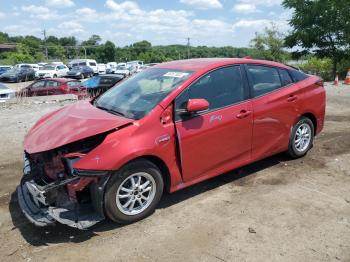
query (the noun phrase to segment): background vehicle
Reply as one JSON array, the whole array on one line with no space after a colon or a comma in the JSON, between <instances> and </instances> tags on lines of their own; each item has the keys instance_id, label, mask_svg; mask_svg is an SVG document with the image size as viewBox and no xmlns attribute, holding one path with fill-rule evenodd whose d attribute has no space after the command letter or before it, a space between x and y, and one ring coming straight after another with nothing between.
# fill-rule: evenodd
<instances>
[{"instance_id":1,"label":"background vehicle","mask_svg":"<svg viewBox=\"0 0 350 262\"><path fill-rule=\"evenodd\" d=\"M93 70L90 67L86 66L77 66L75 67L74 67L70 70L67 72L66 77L73 78L83 79L86 78L93 76L94 74Z\"/></svg>"},{"instance_id":2,"label":"background vehicle","mask_svg":"<svg viewBox=\"0 0 350 262\"><path fill-rule=\"evenodd\" d=\"M74 60L73 59L70 63L69 61L68 67L71 68L79 66L87 66L91 68L94 74L98 74L98 68L96 60L90 59L78 59Z\"/></svg>"},{"instance_id":3,"label":"background vehicle","mask_svg":"<svg viewBox=\"0 0 350 262\"><path fill-rule=\"evenodd\" d=\"M117 83L121 81L124 77L119 75L111 74L103 74L105 75L101 75L95 76L84 82L83 85L86 89L89 96L96 96L100 95L105 92L112 87Z\"/></svg>"},{"instance_id":4,"label":"background vehicle","mask_svg":"<svg viewBox=\"0 0 350 262\"><path fill-rule=\"evenodd\" d=\"M21 90L18 94L20 96L41 96L54 95L69 94L73 94L81 96L86 94L86 89L82 85L80 81L71 79L63 78L57 78L53 79L46 79L38 80L26 87Z\"/></svg>"},{"instance_id":5,"label":"background vehicle","mask_svg":"<svg viewBox=\"0 0 350 262\"><path fill-rule=\"evenodd\" d=\"M78 228L88 227L107 217L119 223L135 222L149 215L155 210L164 190L173 192L239 167L280 152L287 151L292 158L302 157L313 147L313 137L323 130L325 111L325 93L322 80L318 77L305 74L282 64L269 61L246 59L229 59L215 58L177 61L157 65L125 80L96 99L75 104L51 113L40 120L27 135L24 142L25 152L24 180L18 190L18 197L21 208L34 223L51 224L57 221ZM62 199L67 199L63 206L68 206L85 191L84 202L74 202L75 209L63 209L54 198L45 197L45 187L35 182L43 177L55 184L60 173L64 189L53 193L54 197L61 193ZM60 160L64 162L32 178L30 171L38 162L50 167ZM90 203L90 219L84 212L84 223L79 217L79 213L86 203ZM29 200L34 208L35 214L41 213L39 223L26 206ZM60 219L63 212L72 215L71 219ZM73 179L76 186L72 187L68 184ZM42 204L36 206L33 197Z\"/></svg>"},{"instance_id":6,"label":"background vehicle","mask_svg":"<svg viewBox=\"0 0 350 262\"><path fill-rule=\"evenodd\" d=\"M130 76L132 74L130 70L130 66L129 69L125 63L120 63L119 65L118 63L117 69L116 67L114 71L113 69L113 74L117 74L122 76L125 77Z\"/></svg>"},{"instance_id":7,"label":"background vehicle","mask_svg":"<svg viewBox=\"0 0 350 262\"><path fill-rule=\"evenodd\" d=\"M44 66L39 70L35 74L37 78L49 78L64 77L67 73L69 71L68 67L62 64L57 65L53 64L48 64Z\"/></svg>"},{"instance_id":8,"label":"background vehicle","mask_svg":"<svg viewBox=\"0 0 350 262\"><path fill-rule=\"evenodd\" d=\"M16 91L11 89L4 85L5 84L0 83L0 102L4 102L9 99L14 98L16 95Z\"/></svg>"},{"instance_id":9,"label":"background vehicle","mask_svg":"<svg viewBox=\"0 0 350 262\"><path fill-rule=\"evenodd\" d=\"M6 72L12 68L12 66L0 65L0 75Z\"/></svg>"},{"instance_id":10,"label":"background vehicle","mask_svg":"<svg viewBox=\"0 0 350 262\"><path fill-rule=\"evenodd\" d=\"M98 64L98 73L101 74L106 74L106 70L107 68L105 64Z\"/></svg>"},{"instance_id":11,"label":"background vehicle","mask_svg":"<svg viewBox=\"0 0 350 262\"><path fill-rule=\"evenodd\" d=\"M7 82L17 82L33 80L35 79L35 71L29 66L24 66L20 67L15 67L0 75L0 81Z\"/></svg>"}]
</instances>

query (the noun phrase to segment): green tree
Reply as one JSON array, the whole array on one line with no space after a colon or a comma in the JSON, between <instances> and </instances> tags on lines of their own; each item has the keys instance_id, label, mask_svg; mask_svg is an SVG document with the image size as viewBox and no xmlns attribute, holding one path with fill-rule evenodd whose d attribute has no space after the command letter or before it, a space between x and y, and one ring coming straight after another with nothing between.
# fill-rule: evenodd
<instances>
[{"instance_id":1,"label":"green tree","mask_svg":"<svg viewBox=\"0 0 350 262\"><path fill-rule=\"evenodd\" d=\"M99 45L102 40L100 36L99 35L95 35L95 34L91 36L87 41L83 41L81 45L86 46L95 46Z\"/></svg>"},{"instance_id":2,"label":"green tree","mask_svg":"<svg viewBox=\"0 0 350 262\"><path fill-rule=\"evenodd\" d=\"M286 52L284 49L284 38L283 34L279 32L274 24L272 24L271 27L266 27L263 33L255 33L255 38L251 39L250 45L257 50L257 55L261 58L280 62L284 62L288 57Z\"/></svg>"},{"instance_id":3,"label":"green tree","mask_svg":"<svg viewBox=\"0 0 350 262\"><path fill-rule=\"evenodd\" d=\"M108 62L115 61L116 51L115 44L110 41L106 41L106 43L102 45L101 44L97 50L96 59L96 60L100 62L106 63Z\"/></svg>"},{"instance_id":4,"label":"green tree","mask_svg":"<svg viewBox=\"0 0 350 262\"><path fill-rule=\"evenodd\" d=\"M292 30L290 34L286 38L286 44L290 47L300 47L315 54L320 57L328 57L332 59L333 69L333 77L336 73L337 69L337 64L344 56L348 55L350 35L350 8L348 0L319 0L315 1L307 0L284 0L282 5L286 8L289 8L293 10L293 14L290 23Z\"/></svg>"},{"instance_id":5,"label":"green tree","mask_svg":"<svg viewBox=\"0 0 350 262\"><path fill-rule=\"evenodd\" d=\"M132 46L133 50L135 51L136 55L137 56L142 53L144 53L151 50L152 46L151 43L145 40L137 42L135 42Z\"/></svg>"}]
</instances>

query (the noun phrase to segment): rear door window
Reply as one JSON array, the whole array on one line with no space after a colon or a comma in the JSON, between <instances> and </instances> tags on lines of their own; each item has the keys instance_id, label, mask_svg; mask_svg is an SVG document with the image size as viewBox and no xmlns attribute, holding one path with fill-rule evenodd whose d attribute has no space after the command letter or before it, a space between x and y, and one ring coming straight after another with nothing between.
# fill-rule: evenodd
<instances>
[{"instance_id":1,"label":"rear door window","mask_svg":"<svg viewBox=\"0 0 350 262\"><path fill-rule=\"evenodd\" d=\"M283 69L279 69L279 73L281 78L282 86L286 86L289 85L293 83L293 81L287 70Z\"/></svg>"},{"instance_id":2,"label":"rear door window","mask_svg":"<svg viewBox=\"0 0 350 262\"><path fill-rule=\"evenodd\" d=\"M45 81L39 81L35 83L31 86L33 87L31 88L36 89L43 88L45 85Z\"/></svg>"},{"instance_id":3,"label":"rear door window","mask_svg":"<svg viewBox=\"0 0 350 262\"><path fill-rule=\"evenodd\" d=\"M292 77L294 82L298 82L303 80L309 77L308 75L300 71L296 70L289 70L290 73Z\"/></svg>"},{"instance_id":4,"label":"rear door window","mask_svg":"<svg viewBox=\"0 0 350 262\"><path fill-rule=\"evenodd\" d=\"M96 63L94 62L89 62L89 65L92 66L96 66Z\"/></svg>"},{"instance_id":5,"label":"rear door window","mask_svg":"<svg viewBox=\"0 0 350 262\"><path fill-rule=\"evenodd\" d=\"M247 65L247 71L250 84L252 88L253 96L253 97L257 97L276 90L279 89L282 85L279 74L278 69L276 68L266 66L258 65Z\"/></svg>"},{"instance_id":6,"label":"rear door window","mask_svg":"<svg viewBox=\"0 0 350 262\"><path fill-rule=\"evenodd\" d=\"M46 82L46 87L58 87L59 85L59 83L57 81L49 80Z\"/></svg>"}]
</instances>

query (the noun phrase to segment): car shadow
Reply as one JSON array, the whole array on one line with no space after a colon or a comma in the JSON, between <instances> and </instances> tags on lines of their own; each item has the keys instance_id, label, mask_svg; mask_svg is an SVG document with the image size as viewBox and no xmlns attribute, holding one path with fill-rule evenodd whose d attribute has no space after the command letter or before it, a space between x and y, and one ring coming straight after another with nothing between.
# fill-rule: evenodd
<instances>
[{"instance_id":1,"label":"car shadow","mask_svg":"<svg viewBox=\"0 0 350 262\"><path fill-rule=\"evenodd\" d=\"M117 229L126 225L119 225L108 220L103 221L86 230L79 230L64 225L58 224L54 226L38 227L32 224L26 219L21 210L18 203L16 191L11 194L9 209L14 227L10 230L18 229L25 240L32 246L44 246L50 244L68 243L69 242L76 243L83 242L103 232ZM244 185L245 181L257 172L278 164L284 162L291 160L284 154L279 154L274 156L273 156L234 170L218 176L171 194L167 193L164 194L160 203L157 209L165 209L173 205L221 186L233 182L239 185Z\"/></svg>"}]
</instances>

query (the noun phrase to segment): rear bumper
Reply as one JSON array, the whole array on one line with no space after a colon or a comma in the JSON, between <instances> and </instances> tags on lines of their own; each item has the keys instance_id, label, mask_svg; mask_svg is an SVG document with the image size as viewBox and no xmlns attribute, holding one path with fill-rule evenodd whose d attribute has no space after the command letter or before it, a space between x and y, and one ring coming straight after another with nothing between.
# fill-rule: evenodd
<instances>
[{"instance_id":1,"label":"rear bumper","mask_svg":"<svg viewBox=\"0 0 350 262\"><path fill-rule=\"evenodd\" d=\"M23 213L29 221L35 225L40 227L53 225L57 222L67 225L74 228L83 229L88 228L105 219L103 212L103 198L104 186L107 181L107 177L103 178L97 183L90 188L91 196L91 203L79 204L77 201L73 202L61 195L56 197L63 197L65 201L60 200L59 202L63 202L58 206L52 206L48 204L47 196L53 188L52 185L46 186L44 188L39 186L32 181L22 181L20 185L17 188L18 202ZM60 187L67 184L59 185Z\"/></svg>"}]
</instances>

